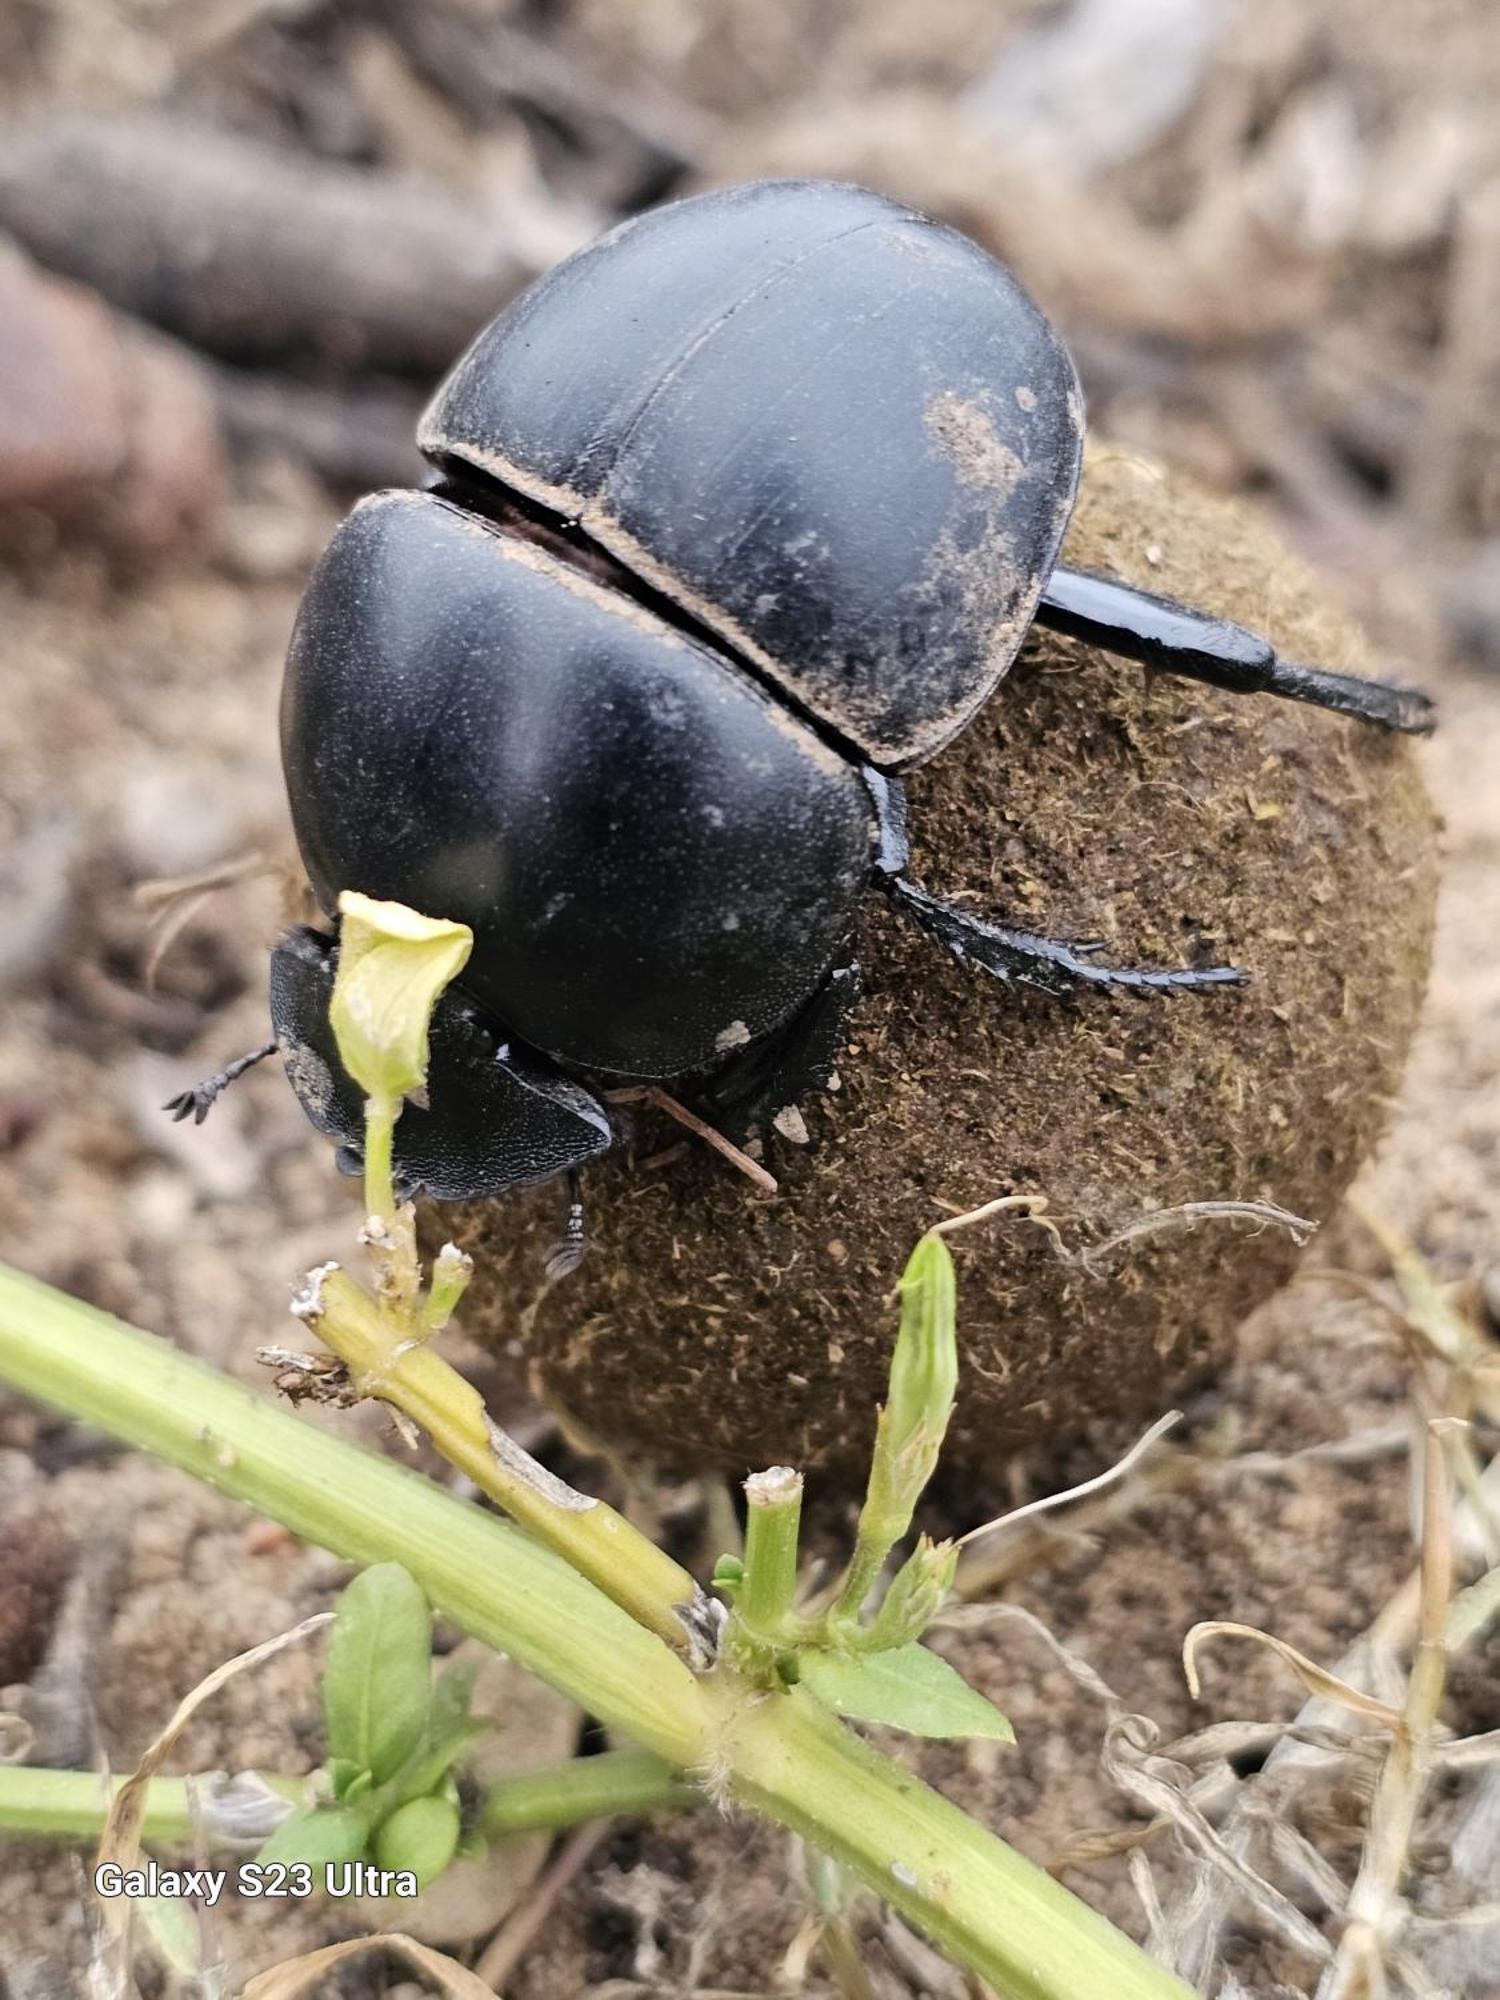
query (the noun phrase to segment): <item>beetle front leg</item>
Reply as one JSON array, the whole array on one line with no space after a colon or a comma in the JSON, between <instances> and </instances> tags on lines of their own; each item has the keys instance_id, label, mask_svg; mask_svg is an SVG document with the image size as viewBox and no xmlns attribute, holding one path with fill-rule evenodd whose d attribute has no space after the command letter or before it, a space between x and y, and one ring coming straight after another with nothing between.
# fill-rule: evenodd
<instances>
[{"instance_id":1,"label":"beetle front leg","mask_svg":"<svg viewBox=\"0 0 1500 2000\"><path fill-rule=\"evenodd\" d=\"M1115 580L1059 566L1052 571L1036 612L1036 622L1126 658L1238 693L1266 693L1323 707L1390 730L1416 734L1431 733L1437 718L1433 702L1417 690L1282 660L1267 640L1236 624Z\"/></svg>"},{"instance_id":2,"label":"beetle front leg","mask_svg":"<svg viewBox=\"0 0 1500 2000\"><path fill-rule=\"evenodd\" d=\"M1251 975L1233 966L1201 968L1120 968L1098 963L1084 947L1032 934L979 916L932 895L903 874L909 860L904 789L898 780L865 767L862 772L874 806L877 831L875 882L909 918L961 960L975 963L996 978L1017 980L1058 996L1074 991L1080 984L1152 991L1190 990L1245 983Z\"/></svg>"},{"instance_id":3,"label":"beetle front leg","mask_svg":"<svg viewBox=\"0 0 1500 2000\"><path fill-rule=\"evenodd\" d=\"M206 1079L168 1100L162 1107L177 1123L191 1115L196 1124L202 1124L219 1096L235 1081L251 1068L278 1052L279 1041L271 1041L231 1061Z\"/></svg>"}]
</instances>

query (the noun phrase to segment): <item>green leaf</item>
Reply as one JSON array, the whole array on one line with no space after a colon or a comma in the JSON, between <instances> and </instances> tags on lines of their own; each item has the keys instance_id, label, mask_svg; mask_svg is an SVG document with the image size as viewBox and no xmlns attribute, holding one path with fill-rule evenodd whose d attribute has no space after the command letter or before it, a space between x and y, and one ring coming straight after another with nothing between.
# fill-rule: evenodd
<instances>
[{"instance_id":1,"label":"green leaf","mask_svg":"<svg viewBox=\"0 0 1500 2000\"><path fill-rule=\"evenodd\" d=\"M136 1912L144 1923L154 1949L168 1970L182 1978L190 1978L202 1974L202 1927L198 1912L187 1898L156 1896L142 1899L136 1906Z\"/></svg>"},{"instance_id":2,"label":"green leaf","mask_svg":"<svg viewBox=\"0 0 1500 2000\"><path fill-rule=\"evenodd\" d=\"M364 1856L370 1832L363 1815L342 1806L317 1808L292 1815L277 1828L260 1850L258 1860L285 1864L306 1863L314 1872L315 1881L320 1882L323 1867L358 1860Z\"/></svg>"},{"instance_id":3,"label":"green leaf","mask_svg":"<svg viewBox=\"0 0 1500 2000\"><path fill-rule=\"evenodd\" d=\"M458 1807L446 1797L425 1797L409 1801L397 1809L381 1826L375 1838L375 1861L380 1868L398 1871L408 1870L416 1874L419 1890L427 1888L452 1862L462 1833Z\"/></svg>"},{"instance_id":4,"label":"green leaf","mask_svg":"<svg viewBox=\"0 0 1500 2000\"><path fill-rule=\"evenodd\" d=\"M429 1733L435 1742L456 1728L469 1723L473 1691L479 1668L479 1660L466 1660L446 1665L439 1673L433 1684L430 1702Z\"/></svg>"},{"instance_id":5,"label":"green leaf","mask_svg":"<svg viewBox=\"0 0 1500 2000\"><path fill-rule=\"evenodd\" d=\"M330 1758L326 1767L328 1782L334 1799L340 1801L351 1801L363 1789L368 1789L373 1781L367 1769L351 1761L338 1758ZM326 1700L325 1696L325 1720L326 1716Z\"/></svg>"},{"instance_id":6,"label":"green leaf","mask_svg":"<svg viewBox=\"0 0 1500 2000\"><path fill-rule=\"evenodd\" d=\"M337 1766L348 1764L370 1772L377 1784L392 1776L419 1746L426 1732L430 1705L431 1616L423 1592L404 1569L392 1562L367 1568L346 1588L338 1604L328 1648L323 1687L330 1757Z\"/></svg>"},{"instance_id":7,"label":"green leaf","mask_svg":"<svg viewBox=\"0 0 1500 2000\"><path fill-rule=\"evenodd\" d=\"M471 1718L452 1725L438 1734L429 1736L420 1753L398 1772L393 1782L394 1793L403 1799L421 1796L431 1792L442 1782L472 1744L490 1732L496 1725L489 1718Z\"/></svg>"},{"instance_id":8,"label":"green leaf","mask_svg":"<svg viewBox=\"0 0 1500 2000\"><path fill-rule=\"evenodd\" d=\"M982 1737L1013 1742L1013 1727L994 1705L967 1684L952 1666L921 1644L913 1643L887 1651L857 1656L809 1650L801 1654L802 1683L830 1709L852 1720L892 1727L918 1736L940 1738Z\"/></svg>"}]
</instances>

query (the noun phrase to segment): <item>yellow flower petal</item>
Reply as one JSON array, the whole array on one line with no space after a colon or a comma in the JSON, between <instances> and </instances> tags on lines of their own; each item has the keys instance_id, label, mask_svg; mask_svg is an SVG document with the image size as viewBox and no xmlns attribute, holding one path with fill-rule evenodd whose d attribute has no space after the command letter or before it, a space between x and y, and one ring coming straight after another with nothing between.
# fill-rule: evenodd
<instances>
[{"instance_id":1,"label":"yellow flower petal","mask_svg":"<svg viewBox=\"0 0 1500 2000\"><path fill-rule=\"evenodd\" d=\"M473 944L473 932L463 924L429 918L401 904L346 891L338 898L341 923L339 959L329 1016L345 1067L368 1097L396 1102L423 1085L428 1067L428 1026L438 998L467 961Z\"/></svg>"}]
</instances>

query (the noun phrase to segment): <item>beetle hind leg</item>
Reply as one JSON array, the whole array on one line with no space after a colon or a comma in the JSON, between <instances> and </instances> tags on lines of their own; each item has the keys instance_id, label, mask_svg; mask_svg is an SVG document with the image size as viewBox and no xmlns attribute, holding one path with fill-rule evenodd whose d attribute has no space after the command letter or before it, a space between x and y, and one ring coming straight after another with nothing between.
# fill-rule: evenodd
<instances>
[{"instance_id":1,"label":"beetle hind leg","mask_svg":"<svg viewBox=\"0 0 1500 2000\"><path fill-rule=\"evenodd\" d=\"M1036 622L1151 667L1196 679L1232 692L1269 694L1330 709L1394 732L1426 735L1435 727L1436 711L1431 699L1414 689L1283 660L1267 640L1238 625L1115 580L1058 566L1050 577L1036 613Z\"/></svg>"},{"instance_id":2,"label":"beetle hind leg","mask_svg":"<svg viewBox=\"0 0 1500 2000\"><path fill-rule=\"evenodd\" d=\"M935 897L902 875L881 877L881 885L910 919L962 961L973 963L995 977L1025 983L1055 995L1070 993L1083 985L1152 992L1188 991L1246 983L1250 974L1234 966L1171 968L1116 967L1101 963L1091 955L1098 946L1078 946L1032 934L971 913Z\"/></svg>"}]
</instances>

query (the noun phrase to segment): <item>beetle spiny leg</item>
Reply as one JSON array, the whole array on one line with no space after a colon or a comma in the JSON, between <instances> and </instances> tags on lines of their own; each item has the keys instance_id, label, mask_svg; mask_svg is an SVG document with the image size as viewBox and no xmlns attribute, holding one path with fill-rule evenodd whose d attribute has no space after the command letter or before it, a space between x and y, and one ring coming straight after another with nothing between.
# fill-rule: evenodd
<instances>
[{"instance_id":1,"label":"beetle spiny leg","mask_svg":"<svg viewBox=\"0 0 1500 2000\"><path fill-rule=\"evenodd\" d=\"M588 1250L580 1177L576 1169L569 1169L567 1176L569 1201L563 1236L547 1253L544 1268L547 1281L554 1282L569 1275L579 1267Z\"/></svg>"},{"instance_id":2,"label":"beetle spiny leg","mask_svg":"<svg viewBox=\"0 0 1500 2000\"><path fill-rule=\"evenodd\" d=\"M1120 656L1238 693L1263 693L1320 706L1396 732L1426 735L1436 726L1436 705L1416 689L1281 659L1270 642L1238 624L1113 579L1058 565L1050 575L1036 614L1038 622Z\"/></svg>"},{"instance_id":3,"label":"beetle spiny leg","mask_svg":"<svg viewBox=\"0 0 1500 2000\"><path fill-rule=\"evenodd\" d=\"M903 877L892 877L884 883L895 900L920 927L964 962L972 962L996 978L1018 980L1058 996L1084 984L1142 991L1192 990L1245 983L1250 975L1233 965L1202 968L1125 968L1102 965L1066 943L1021 931L969 913L936 897Z\"/></svg>"},{"instance_id":4,"label":"beetle spiny leg","mask_svg":"<svg viewBox=\"0 0 1500 2000\"><path fill-rule=\"evenodd\" d=\"M225 1089L249 1069L277 1052L279 1044L274 1040L231 1061L206 1079L168 1100L162 1108L171 1114L174 1122L179 1122L191 1115L195 1123L201 1125L215 1102Z\"/></svg>"}]
</instances>

